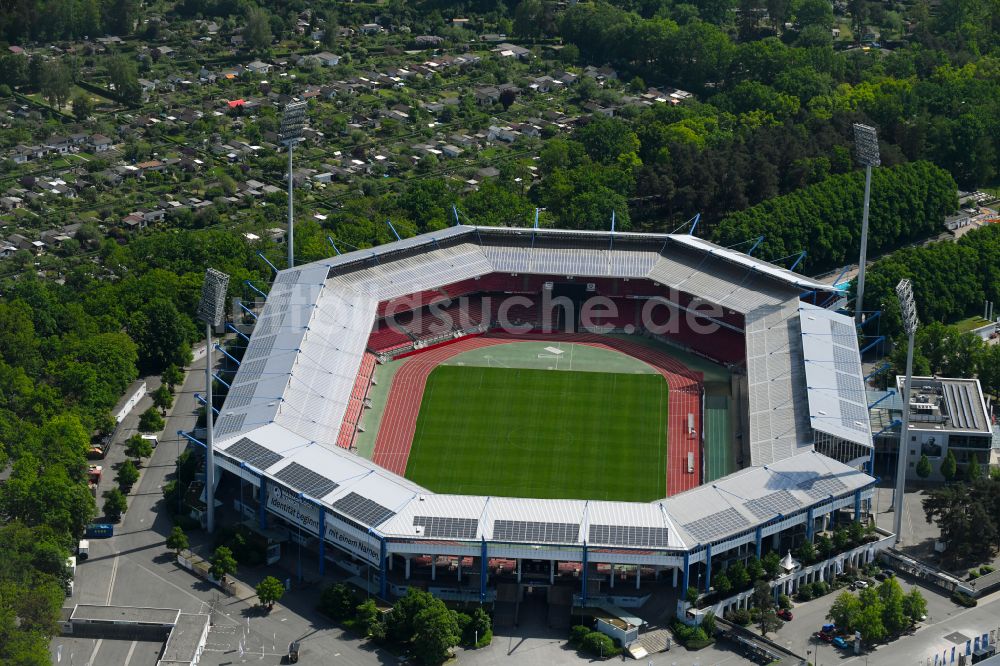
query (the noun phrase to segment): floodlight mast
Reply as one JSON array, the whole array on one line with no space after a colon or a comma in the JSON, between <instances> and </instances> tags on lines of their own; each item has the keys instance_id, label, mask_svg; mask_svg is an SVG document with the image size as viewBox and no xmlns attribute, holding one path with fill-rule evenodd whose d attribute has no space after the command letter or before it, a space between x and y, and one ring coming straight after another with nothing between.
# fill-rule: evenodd
<instances>
[{"instance_id":1,"label":"floodlight mast","mask_svg":"<svg viewBox=\"0 0 1000 666\"><path fill-rule=\"evenodd\" d=\"M198 309L198 318L205 324L206 342L206 500L207 507L206 516L206 531L213 534L214 526L215 476L213 429L214 418L213 413L212 376L213 372L212 353L212 330L224 322L225 301L229 280L228 275L209 267L206 272L201 299Z\"/></svg>"},{"instance_id":2,"label":"floodlight mast","mask_svg":"<svg viewBox=\"0 0 1000 666\"><path fill-rule=\"evenodd\" d=\"M287 216L288 230L286 242L287 246L287 267L291 269L294 265L294 246L293 197L293 150L294 144L301 140L305 121L306 101L296 101L285 105L281 125L279 131L279 142L286 147L288 152L288 211Z\"/></svg>"},{"instance_id":3,"label":"floodlight mast","mask_svg":"<svg viewBox=\"0 0 1000 666\"><path fill-rule=\"evenodd\" d=\"M853 124L858 161L865 166L865 182L861 242L855 319L857 324L861 325L863 314L863 300L865 284L866 261L869 223L869 209L872 167L880 165L880 154L876 128L861 124Z\"/></svg>"},{"instance_id":4,"label":"floodlight mast","mask_svg":"<svg viewBox=\"0 0 1000 666\"><path fill-rule=\"evenodd\" d=\"M910 280L905 278L898 283L895 289L900 305L904 329L908 337L908 347L903 394L903 413L898 454L894 498L894 530L898 544L902 542L901 532L904 502L905 478L907 467L906 463L907 459L906 453L909 443L910 406L915 333L919 324Z\"/></svg>"}]
</instances>

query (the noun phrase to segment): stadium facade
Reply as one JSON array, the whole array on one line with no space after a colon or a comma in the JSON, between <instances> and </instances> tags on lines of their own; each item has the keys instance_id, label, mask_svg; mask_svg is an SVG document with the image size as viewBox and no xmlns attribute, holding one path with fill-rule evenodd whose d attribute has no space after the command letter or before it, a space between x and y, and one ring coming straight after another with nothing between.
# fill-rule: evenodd
<instances>
[{"instance_id":1,"label":"stadium facade","mask_svg":"<svg viewBox=\"0 0 1000 666\"><path fill-rule=\"evenodd\" d=\"M447 578L431 573L440 589L493 599L499 574L487 564L504 559L517 563L509 573L521 582L522 561L546 562L550 584L571 562L580 599L598 594L594 579L610 565L625 565L635 572L635 588L652 577L676 586L710 588L713 565L813 537L832 515L860 515L876 481L863 470L870 459L872 439L856 334L851 318L829 309L843 298L834 288L746 254L691 236L458 226L281 271L273 282L216 422L217 467L253 486L255 519L262 528L279 520L313 539L322 571L326 559L347 560L372 571L374 589L386 598L405 589L413 559L446 556L458 564ZM571 280L631 298L634 291L715 324L731 345L734 334L741 358L724 360L734 369L734 393L742 437L743 469L713 482L648 503L448 495L435 493L350 451L350 442L357 428L359 371L374 357L369 342L373 326L397 299L459 284L469 291L496 278L536 279L539 284ZM493 324L487 311L468 330L453 329L446 338L480 334ZM704 352L695 340L688 348L709 357L714 343Z\"/></svg>"}]
</instances>

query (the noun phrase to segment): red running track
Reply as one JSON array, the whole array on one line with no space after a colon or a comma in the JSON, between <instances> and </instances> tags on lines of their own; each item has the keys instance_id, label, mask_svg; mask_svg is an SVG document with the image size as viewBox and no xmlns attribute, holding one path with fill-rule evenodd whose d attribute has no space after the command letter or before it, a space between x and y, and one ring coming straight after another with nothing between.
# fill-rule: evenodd
<instances>
[{"instance_id":1,"label":"red running track","mask_svg":"<svg viewBox=\"0 0 1000 666\"><path fill-rule=\"evenodd\" d=\"M492 333L487 336L468 337L449 345L430 349L407 360L396 373L391 386L374 448L373 462L399 475L404 475L427 378L432 370L447 359L466 351L518 341L555 341L581 344L618 351L643 361L656 369L668 381L668 436L667 495L673 495L700 485L701 462L699 436L701 429L701 399L703 375L690 369L664 352L626 339L586 334L538 334L516 335ZM694 415L694 435L688 432L688 414ZM688 473L687 460L689 453L693 455L693 473Z\"/></svg>"}]
</instances>

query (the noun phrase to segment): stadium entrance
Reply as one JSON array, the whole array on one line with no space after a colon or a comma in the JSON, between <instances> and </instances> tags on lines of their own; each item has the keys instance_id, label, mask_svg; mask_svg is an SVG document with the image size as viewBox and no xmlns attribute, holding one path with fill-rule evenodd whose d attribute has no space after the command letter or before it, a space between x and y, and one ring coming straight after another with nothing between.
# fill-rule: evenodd
<instances>
[{"instance_id":1,"label":"stadium entrance","mask_svg":"<svg viewBox=\"0 0 1000 666\"><path fill-rule=\"evenodd\" d=\"M545 293L552 297L547 299L543 298L542 306L543 310L542 317L543 329L547 332L559 332L574 333L578 330L580 314L587 295L587 284L572 282L545 283Z\"/></svg>"}]
</instances>

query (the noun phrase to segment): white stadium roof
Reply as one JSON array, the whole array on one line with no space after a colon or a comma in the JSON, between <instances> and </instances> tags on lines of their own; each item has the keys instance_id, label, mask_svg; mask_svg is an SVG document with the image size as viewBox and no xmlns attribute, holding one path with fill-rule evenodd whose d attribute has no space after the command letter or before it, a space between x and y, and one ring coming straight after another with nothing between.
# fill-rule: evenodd
<instances>
[{"instance_id":1,"label":"white stadium roof","mask_svg":"<svg viewBox=\"0 0 1000 666\"><path fill-rule=\"evenodd\" d=\"M364 508L344 515L385 537L596 544L671 549L690 547L709 538L698 520L717 525L710 539L722 538L751 518L759 521L762 508L745 504L756 499L779 511L801 508L819 500L812 488L826 477L840 481L822 486L839 496L872 482L865 474L812 451L811 414L819 414L818 400L837 399L837 391L806 391L806 384L818 385L804 359L822 359L831 343L814 326L839 326L838 316L810 306L803 320L802 291L832 294L830 287L768 263L690 236L495 228L458 226L279 272L275 280L217 421L215 436L224 464L247 467L334 510L364 501ZM653 504L437 495L335 445L380 301L498 272L648 279L744 314L746 329L751 468L704 486ZM837 368L861 382L856 339L851 368Z\"/></svg>"}]
</instances>

